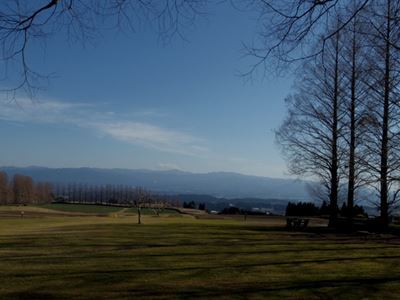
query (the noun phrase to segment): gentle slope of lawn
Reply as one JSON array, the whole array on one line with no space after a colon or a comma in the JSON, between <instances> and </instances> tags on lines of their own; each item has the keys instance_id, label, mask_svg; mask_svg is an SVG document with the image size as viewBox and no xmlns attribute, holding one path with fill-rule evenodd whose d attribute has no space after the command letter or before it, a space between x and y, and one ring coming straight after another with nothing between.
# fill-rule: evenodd
<instances>
[{"instance_id":1,"label":"gentle slope of lawn","mask_svg":"<svg viewBox=\"0 0 400 300\"><path fill-rule=\"evenodd\" d=\"M137 208L129 208L114 206L95 205L87 204L72 204L52 203L54 204L39 205L36 207L43 208L65 212L87 213L102 214L121 212L125 213L136 214L137 212ZM160 209L158 214L179 215L177 211L173 209ZM142 208L140 212L144 215L155 215L156 213L155 209L146 208Z\"/></svg>"},{"instance_id":2,"label":"gentle slope of lawn","mask_svg":"<svg viewBox=\"0 0 400 300\"><path fill-rule=\"evenodd\" d=\"M54 204L40 205L39 207L55 210L67 212L93 213L111 213L119 211L123 209L121 207L107 206L102 205L78 204L72 204L52 203Z\"/></svg>"},{"instance_id":3,"label":"gentle slope of lawn","mask_svg":"<svg viewBox=\"0 0 400 300\"><path fill-rule=\"evenodd\" d=\"M143 216L143 225L135 225L135 217L94 217L60 217L0 219L0 298L10 299L55 298L81 298L102 299L117 298L136 299L140 298L159 299L169 298L240 299L246 298L263 299L267 298L316 299L359 299L364 297L371 299L397 299L400 292L400 239L390 236L354 236L317 233L297 233L274 229L259 221L246 223L236 220L198 220L186 215L180 218Z\"/></svg>"},{"instance_id":4,"label":"gentle slope of lawn","mask_svg":"<svg viewBox=\"0 0 400 300\"><path fill-rule=\"evenodd\" d=\"M160 215L164 215L165 214L178 216L179 214L179 212L173 209L160 209L158 211ZM149 208L142 208L141 210L141 214L146 215L155 215L157 211L153 209ZM132 213L136 214L137 212L137 208L130 208L125 211L127 213Z\"/></svg>"}]
</instances>

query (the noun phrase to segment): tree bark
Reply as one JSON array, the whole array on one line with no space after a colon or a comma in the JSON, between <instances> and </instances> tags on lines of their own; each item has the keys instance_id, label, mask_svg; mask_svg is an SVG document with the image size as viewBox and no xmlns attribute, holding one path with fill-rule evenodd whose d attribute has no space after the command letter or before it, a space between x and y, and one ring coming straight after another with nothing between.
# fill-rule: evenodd
<instances>
[{"instance_id":1,"label":"tree bark","mask_svg":"<svg viewBox=\"0 0 400 300\"><path fill-rule=\"evenodd\" d=\"M138 224L141 224L141 209L139 205L137 208L138 220Z\"/></svg>"},{"instance_id":2,"label":"tree bark","mask_svg":"<svg viewBox=\"0 0 400 300\"><path fill-rule=\"evenodd\" d=\"M337 33L336 36L335 46L334 87L333 101L332 106L333 110L332 129L332 150L331 173L330 208L330 215L329 226L335 227L337 222L338 204L338 115L339 81L339 33Z\"/></svg>"},{"instance_id":3,"label":"tree bark","mask_svg":"<svg viewBox=\"0 0 400 300\"><path fill-rule=\"evenodd\" d=\"M390 86L390 62L391 58L390 47L391 25L391 19L390 21L391 13L391 0L387 0L387 24L386 29L385 52L385 62L384 85L384 93L382 127L381 152L380 169L380 214L382 225L386 227L388 224L388 146L389 138L388 134L389 128L389 124Z\"/></svg>"},{"instance_id":4,"label":"tree bark","mask_svg":"<svg viewBox=\"0 0 400 300\"><path fill-rule=\"evenodd\" d=\"M355 186L355 159L356 137L355 130L356 132L356 50L356 24L353 19L354 26L353 27L352 48L351 59L352 63L351 70L351 81L350 86L351 90L350 109L350 137L349 152L348 175L348 186L347 205L349 225L352 226L353 222L353 214Z\"/></svg>"}]
</instances>

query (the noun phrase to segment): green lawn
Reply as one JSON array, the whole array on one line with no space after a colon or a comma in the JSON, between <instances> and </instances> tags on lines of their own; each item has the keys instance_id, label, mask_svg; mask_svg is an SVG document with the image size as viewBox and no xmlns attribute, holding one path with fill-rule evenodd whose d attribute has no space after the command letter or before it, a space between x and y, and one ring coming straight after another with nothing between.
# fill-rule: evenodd
<instances>
[{"instance_id":1,"label":"green lawn","mask_svg":"<svg viewBox=\"0 0 400 300\"><path fill-rule=\"evenodd\" d=\"M128 299L200 298L249 299L283 298L296 299L398 299L400 294L400 241L397 237L374 235L367 236L327 234L322 231L306 233L287 232L275 225L284 221L279 219L249 220L245 223L241 220L196 219L189 216L174 217L170 216L161 217L143 216L143 225L137 225L135 216L126 215L121 217L84 217L50 216L35 218L0 218L0 299L88 298L93 299L123 298Z\"/></svg>"},{"instance_id":2,"label":"green lawn","mask_svg":"<svg viewBox=\"0 0 400 300\"><path fill-rule=\"evenodd\" d=\"M166 209L160 209L159 212L160 215L164 215L165 214L178 216L179 214L179 212L173 209L168 209L168 208ZM149 208L142 208L141 210L141 214L146 215L155 215L156 213L157 212L153 209ZM132 213L136 214L137 212L137 208L130 208L126 210L126 213Z\"/></svg>"},{"instance_id":3,"label":"green lawn","mask_svg":"<svg viewBox=\"0 0 400 300\"><path fill-rule=\"evenodd\" d=\"M54 204L37 205L36 207L40 208L44 208L58 211L67 212L83 213L104 214L115 213L120 212L134 214L138 213L136 208L130 208L110 206L98 205L73 204L52 203ZM165 215L163 214L174 215L179 215L178 211L171 209L160 209L158 214ZM148 208L142 208L140 212L144 215L154 215L156 214L155 210ZM23 209L23 207L20 208Z\"/></svg>"},{"instance_id":4,"label":"green lawn","mask_svg":"<svg viewBox=\"0 0 400 300\"><path fill-rule=\"evenodd\" d=\"M122 207L107 206L101 205L96 205L74 204L69 204L56 203L52 204L40 205L38 207L44 208L61 211L68 212L94 213L110 213L117 212L123 209Z\"/></svg>"}]
</instances>

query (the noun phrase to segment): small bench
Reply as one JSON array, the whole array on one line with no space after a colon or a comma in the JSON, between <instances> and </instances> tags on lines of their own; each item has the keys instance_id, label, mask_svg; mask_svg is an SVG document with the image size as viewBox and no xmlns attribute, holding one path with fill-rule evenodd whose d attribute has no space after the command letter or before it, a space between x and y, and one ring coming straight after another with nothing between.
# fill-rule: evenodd
<instances>
[{"instance_id":1,"label":"small bench","mask_svg":"<svg viewBox=\"0 0 400 300\"><path fill-rule=\"evenodd\" d=\"M303 230L307 228L309 221L309 219L305 218L299 218L295 217L297 218L287 218L286 221L286 228L294 230Z\"/></svg>"}]
</instances>

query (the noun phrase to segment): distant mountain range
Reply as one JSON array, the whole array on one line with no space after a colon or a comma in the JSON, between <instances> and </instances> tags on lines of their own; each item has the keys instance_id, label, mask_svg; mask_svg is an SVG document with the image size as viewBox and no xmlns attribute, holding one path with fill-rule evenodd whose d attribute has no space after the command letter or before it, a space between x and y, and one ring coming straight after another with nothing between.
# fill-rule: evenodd
<instances>
[{"instance_id":1,"label":"distant mountain range","mask_svg":"<svg viewBox=\"0 0 400 300\"><path fill-rule=\"evenodd\" d=\"M31 176L36 181L47 181L53 183L75 183L98 184L118 184L134 186L140 186L156 192L170 194L196 194L209 195L221 198L242 198L246 197L255 198L293 200L309 200L306 188L306 182L292 179L282 179L244 175L236 173L224 172L202 173L193 173L176 170L163 171L147 170L117 169L85 168L57 168L35 167L0 167L0 170L5 171L10 177L17 173Z\"/></svg>"}]
</instances>

